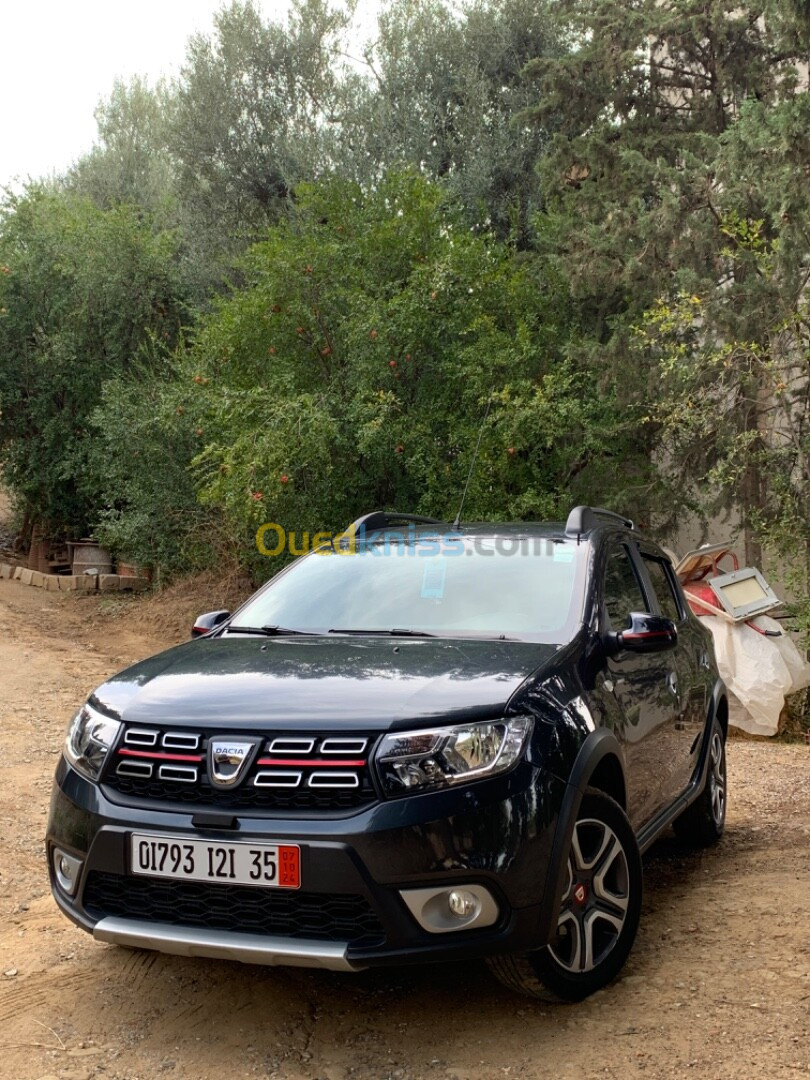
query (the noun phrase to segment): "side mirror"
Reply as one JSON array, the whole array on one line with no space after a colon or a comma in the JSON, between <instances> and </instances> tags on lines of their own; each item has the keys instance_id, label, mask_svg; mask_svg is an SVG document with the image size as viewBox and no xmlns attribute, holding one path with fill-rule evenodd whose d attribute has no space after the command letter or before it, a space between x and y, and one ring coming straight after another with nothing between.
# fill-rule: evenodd
<instances>
[{"instance_id":1,"label":"side mirror","mask_svg":"<svg viewBox=\"0 0 810 1080\"><path fill-rule=\"evenodd\" d=\"M206 634L221 624L230 617L230 612L226 610L220 610L203 614L197 617L191 630L191 637L195 638Z\"/></svg>"},{"instance_id":2,"label":"side mirror","mask_svg":"<svg viewBox=\"0 0 810 1080\"><path fill-rule=\"evenodd\" d=\"M614 655L622 651L628 651L636 653L657 653L673 648L677 643L677 628L672 620L662 616L635 612L630 614L630 627L620 632L612 632L606 635L605 644L610 654Z\"/></svg>"}]
</instances>

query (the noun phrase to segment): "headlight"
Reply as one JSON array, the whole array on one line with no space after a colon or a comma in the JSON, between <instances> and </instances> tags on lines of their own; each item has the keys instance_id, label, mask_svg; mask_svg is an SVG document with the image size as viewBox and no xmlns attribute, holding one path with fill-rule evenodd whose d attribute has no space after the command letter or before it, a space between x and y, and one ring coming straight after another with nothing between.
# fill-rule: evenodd
<instances>
[{"instance_id":1,"label":"headlight","mask_svg":"<svg viewBox=\"0 0 810 1080\"><path fill-rule=\"evenodd\" d=\"M416 791L440 788L500 774L510 769L520 758L532 728L532 718L520 716L513 718L453 727L445 727L386 735L376 753L376 765L386 794L390 797Z\"/></svg>"},{"instance_id":2,"label":"headlight","mask_svg":"<svg viewBox=\"0 0 810 1080\"><path fill-rule=\"evenodd\" d=\"M70 725L65 743L65 756L72 766L92 780L98 779L108 752L115 741L121 726L119 722L108 717L86 704L77 713Z\"/></svg>"}]
</instances>

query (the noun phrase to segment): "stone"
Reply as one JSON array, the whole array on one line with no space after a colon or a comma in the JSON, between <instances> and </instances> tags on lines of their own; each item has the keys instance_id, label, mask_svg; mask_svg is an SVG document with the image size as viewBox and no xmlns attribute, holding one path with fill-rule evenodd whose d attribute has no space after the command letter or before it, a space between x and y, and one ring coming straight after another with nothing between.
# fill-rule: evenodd
<instances>
[{"instance_id":1,"label":"stone","mask_svg":"<svg viewBox=\"0 0 810 1080\"><path fill-rule=\"evenodd\" d=\"M102 592L111 592L118 591L121 586L122 579L117 574L100 574L98 577L98 589Z\"/></svg>"},{"instance_id":2,"label":"stone","mask_svg":"<svg viewBox=\"0 0 810 1080\"><path fill-rule=\"evenodd\" d=\"M97 580L99 575L82 574L74 577L75 584L74 589L81 591L94 591L97 587Z\"/></svg>"},{"instance_id":3,"label":"stone","mask_svg":"<svg viewBox=\"0 0 810 1080\"><path fill-rule=\"evenodd\" d=\"M47 575L45 581L45 589L48 591L59 591L60 585L60 577L56 575Z\"/></svg>"},{"instance_id":4,"label":"stone","mask_svg":"<svg viewBox=\"0 0 810 1080\"><path fill-rule=\"evenodd\" d=\"M31 579L30 584L35 587L44 588L45 580L46 575L38 571L31 571Z\"/></svg>"},{"instance_id":5,"label":"stone","mask_svg":"<svg viewBox=\"0 0 810 1080\"><path fill-rule=\"evenodd\" d=\"M14 568L12 577L16 580L20 580L23 568L19 566Z\"/></svg>"},{"instance_id":6,"label":"stone","mask_svg":"<svg viewBox=\"0 0 810 1080\"><path fill-rule=\"evenodd\" d=\"M3 563L4 564L0 564L0 577L4 579L9 579L13 577L13 573L14 569L11 565Z\"/></svg>"},{"instance_id":7,"label":"stone","mask_svg":"<svg viewBox=\"0 0 810 1080\"><path fill-rule=\"evenodd\" d=\"M21 571L19 575L19 579L23 585L31 585L34 571L28 568L21 568Z\"/></svg>"},{"instance_id":8,"label":"stone","mask_svg":"<svg viewBox=\"0 0 810 1080\"><path fill-rule=\"evenodd\" d=\"M150 583L145 577L121 577L119 580L119 588L123 590L142 591L148 588Z\"/></svg>"}]
</instances>

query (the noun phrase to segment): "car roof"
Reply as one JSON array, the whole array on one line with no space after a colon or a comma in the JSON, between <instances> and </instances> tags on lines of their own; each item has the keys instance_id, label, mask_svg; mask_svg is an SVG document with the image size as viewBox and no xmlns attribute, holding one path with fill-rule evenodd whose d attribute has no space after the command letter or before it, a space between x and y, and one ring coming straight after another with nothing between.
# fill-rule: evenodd
<instances>
[{"instance_id":1,"label":"car roof","mask_svg":"<svg viewBox=\"0 0 810 1080\"><path fill-rule=\"evenodd\" d=\"M407 523L387 525L379 528L368 528L368 537L408 533L417 537L434 537L438 534L444 535L451 534L466 537L493 537L518 538L538 536L543 537L565 539L565 527L563 522L469 522L455 526L448 523L426 524L415 524L408 527Z\"/></svg>"},{"instance_id":2,"label":"car roof","mask_svg":"<svg viewBox=\"0 0 810 1080\"><path fill-rule=\"evenodd\" d=\"M364 515L349 526L348 533L363 536L401 535L404 526L410 536L425 535L446 535L448 531L465 536L486 536L516 539L531 537L540 537L563 540L572 538L578 541L590 534L619 529L635 533L634 523L628 518L607 509L578 505L571 510L565 523L559 522L468 522L461 525L457 519L452 524L433 518L393 511L374 511Z\"/></svg>"},{"instance_id":3,"label":"car roof","mask_svg":"<svg viewBox=\"0 0 810 1080\"><path fill-rule=\"evenodd\" d=\"M600 521L594 526L574 536L563 521L546 522L524 521L520 522L468 522L455 526L448 523L438 522L434 524L407 522L365 526L355 534L359 542L371 542L389 537L409 536L416 539L455 536L463 538L500 538L513 540L541 538L563 542L572 542L596 539L606 534L621 534L649 544L649 539L636 530L632 531L612 521Z\"/></svg>"}]
</instances>

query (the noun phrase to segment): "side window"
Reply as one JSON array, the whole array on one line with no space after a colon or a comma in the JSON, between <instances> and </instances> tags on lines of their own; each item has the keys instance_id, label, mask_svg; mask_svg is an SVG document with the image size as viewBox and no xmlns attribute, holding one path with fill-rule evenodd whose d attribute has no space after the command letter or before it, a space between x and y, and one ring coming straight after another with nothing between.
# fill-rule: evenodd
<instances>
[{"instance_id":1,"label":"side window","mask_svg":"<svg viewBox=\"0 0 810 1080\"><path fill-rule=\"evenodd\" d=\"M644 556L644 563L659 601L661 609L663 615L677 623L684 617L672 583L671 573L660 559Z\"/></svg>"},{"instance_id":2,"label":"side window","mask_svg":"<svg viewBox=\"0 0 810 1080\"><path fill-rule=\"evenodd\" d=\"M647 604L635 571L625 548L619 547L610 552L607 560L604 585L604 602L610 630L617 631L625 629L629 624L629 616L631 612L647 611Z\"/></svg>"}]
</instances>

